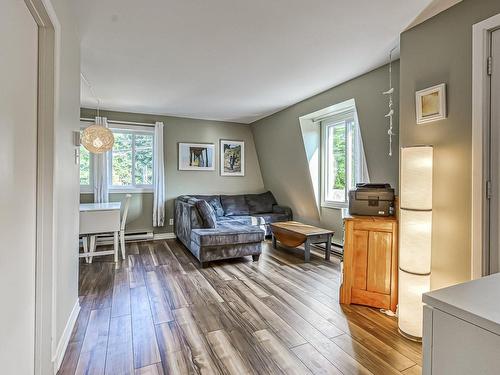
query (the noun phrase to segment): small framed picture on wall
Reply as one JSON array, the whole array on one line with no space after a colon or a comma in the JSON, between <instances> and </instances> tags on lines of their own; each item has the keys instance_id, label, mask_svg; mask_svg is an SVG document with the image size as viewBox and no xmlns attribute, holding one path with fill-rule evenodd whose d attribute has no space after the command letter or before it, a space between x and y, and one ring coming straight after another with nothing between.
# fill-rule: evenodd
<instances>
[{"instance_id":1,"label":"small framed picture on wall","mask_svg":"<svg viewBox=\"0 0 500 375\"><path fill-rule=\"evenodd\" d=\"M215 148L214 144L206 143L178 143L178 169L184 171L190 170L191 171L215 171Z\"/></svg>"},{"instance_id":2,"label":"small framed picture on wall","mask_svg":"<svg viewBox=\"0 0 500 375\"><path fill-rule=\"evenodd\" d=\"M220 139L220 172L221 176L245 176L245 143L242 141L228 140L224 140Z\"/></svg>"},{"instance_id":3,"label":"small framed picture on wall","mask_svg":"<svg viewBox=\"0 0 500 375\"><path fill-rule=\"evenodd\" d=\"M447 117L446 106L446 84L441 84L422 90L416 92L416 116L417 124L422 124L444 119Z\"/></svg>"}]
</instances>

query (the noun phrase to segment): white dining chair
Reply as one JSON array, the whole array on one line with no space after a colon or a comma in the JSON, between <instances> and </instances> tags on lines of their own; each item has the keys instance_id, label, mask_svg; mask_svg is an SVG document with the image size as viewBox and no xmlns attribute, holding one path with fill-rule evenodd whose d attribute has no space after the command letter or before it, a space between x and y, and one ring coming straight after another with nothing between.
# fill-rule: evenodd
<instances>
[{"instance_id":1,"label":"white dining chair","mask_svg":"<svg viewBox=\"0 0 500 375\"><path fill-rule=\"evenodd\" d=\"M84 253L88 253L89 251L89 239L87 235L84 235L80 237L79 242L82 248ZM89 263L89 257L85 257L86 263Z\"/></svg>"},{"instance_id":2,"label":"white dining chair","mask_svg":"<svg viewBox=\"0 0 500 375\"><path fill-rule=\"evenodd\" d=\"M126 258L125 239L125 229L128 212L131 199L131 194L127 194L125 198L125 200L123 212L121 221L120 232L119 237L120 235L120 244L122 256L122 260Z\"/></svg>"},{"instance_id":3,"label":"white dining chair","mask_svg":"<svg viewBox=\"0 0 500 375\"><path fill-rule=\"evenodd\" d=\"M119 237L122 259L126 259L125 238L125 229L128 212L132 195L130 194L126 194L125 198L122 205L123 209L121 220L120 228ZM98 236L107 235L107 233L103 233L99 234L90 236L90 241L89 248L91 252L95 252L97 240ZM92 263L92 257L87 257L88 262ZM118 259L118 255L119 254L115 253L115 259ZM119 249L114 249L117 251ZM85 252L85 246L84 249Z\"/></svg>"}]
</instances>

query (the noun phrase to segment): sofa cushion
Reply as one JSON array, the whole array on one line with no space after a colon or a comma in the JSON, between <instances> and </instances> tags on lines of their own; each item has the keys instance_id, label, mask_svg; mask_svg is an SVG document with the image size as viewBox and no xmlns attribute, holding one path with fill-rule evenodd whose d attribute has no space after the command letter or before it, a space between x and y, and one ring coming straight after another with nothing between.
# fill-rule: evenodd
<instances>
[{"instance_id":1,"label":"sofa cushion","mask_svg":"<svg viewBox=\"0 0 500 375\"><path fill-rule=\"evenodd\" d=\"M223 217L224 215L224 211L220 202L220 198L219 197L215 197L208 201L208 203L214 210L216 217Z\"/></svg>"},{"instance_id":2,"label":"sofa cushion","mask_svg":"<svg viewBox=\"0 0 500 375\"><path fill-rule=\"evenodd\" d=\"M248 215L249 211L247 203L244 195L221 195L220 200L226 216L244 215Z\"/></svg>"},{"instance_id":3,"label":"sofa cushion","mask_svg":"<svg viewBox=\"0 0 500 375\"><path fill-rule=\"evenodd\" d=\"M217 221L216 216L214 210L211 205L210 205L204 200L198 200L194 203L202 219L205 228L217 228Z\"/></svg>"},{"instance_id":4,"label":"sofa cushion","mask_svg":"<svg viewBox=\"0 0 500 375\"><path fill-rule=\"evenodd\" d=\"M252 217L258 220L264 222L261 224L267 224L271 223L287 221L291 220L288 214L280 213L266 213L264 214L256 214L252 215Z\"/></svg>"},{"instance_id":5,"label":"sofa cushion","mask_svg":"<svg viewBox=\"0 0 500 375\"><path fill-rule=\"evenodd\" d=\"M201 199L206 201L208 202L213 199L216 198L218 199L220 197L217 195L191 195L191 197L193 197L197 199Z\"/></svg>"},{"instance_id":6,"label":"sofa cushion","mask_svg":"<svg viewBox=\"0 0 500 375\"><path fill-rule=\"evenodd\" d=\"M260 242L264 240L265 232L260 227L229 223L220 223L217 228L201 229L194 229L191 233L191 240L201 246L220 246L238 244Z\"/></svg>"},{"instance_id":7,"label":"sofa cushion","mask_svg":"<svg viewBox=\"0 0 500 375\"><path fill-rule=\"evenodd\" d=\"M249 209L250 214L273 212L273 205L276 205L277 203L273 195L270 191L266 192L261 194L250 194L245 196L246 201Z\"/></svg>"},{"instance_id":8,"label":"sofa cushion","mask_svg":"<svg viewBox=\"0 0 500 375\"><path fill-rule=\"evenodd\" d=\"M244 216L226 216L217 218L218 223L232 223L246 225L260 225L265 224L265 222L261 217L255 216L246 215Z\"/></svg>"}]
</instances>

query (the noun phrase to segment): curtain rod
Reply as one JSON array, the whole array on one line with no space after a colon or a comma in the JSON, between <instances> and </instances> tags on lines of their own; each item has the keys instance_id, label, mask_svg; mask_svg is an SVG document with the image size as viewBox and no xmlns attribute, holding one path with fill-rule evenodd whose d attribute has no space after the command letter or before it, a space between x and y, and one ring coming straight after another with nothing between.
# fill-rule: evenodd
<instances>
[{"instance_id":1,"label":"curtain rod","mask_svg":"<svg viewBox=\"0 0 500 375\"><path fill-rule=\"evenodd\" d=\"M108 118L107 122L110 123L115 124L134 125L144 126L153 127L156 125L152 123L137 122L123 121L109 120ZM95 120L95 118L80 118L80 121L89 122L94 122Z\"/></svg>"}]
</instances>

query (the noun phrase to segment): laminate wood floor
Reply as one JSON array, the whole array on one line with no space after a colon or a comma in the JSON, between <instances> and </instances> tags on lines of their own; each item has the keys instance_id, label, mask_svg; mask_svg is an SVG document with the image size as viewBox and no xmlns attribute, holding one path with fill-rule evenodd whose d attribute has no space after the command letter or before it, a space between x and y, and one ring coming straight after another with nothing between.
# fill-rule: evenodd
<instances>
[{"instance_id":1,"label":"laminate wood floor","mask_svg":"<svg viewBox=\"0 0 500 375\"><path fill-rule=\"evenodd\" d=\"M94 258L93 264L80 263L80 298L81 310L70 340L59 374L311 374L421 374L421 346L398 335L396 320L382 314L377 310L355 305L345 306L338 303L339 277L339 261L333 256L331 261L322 260L323 254L313 251L310 263L304 263L302 253L279 249L274 250L268 241L258 262L252 262L251 257L222 262L214 262L203 270L179 241L169 240L128 244L128 258L115 265L109 257Z\"/></svg>"}]
</instances>

